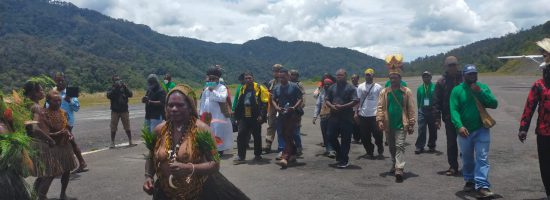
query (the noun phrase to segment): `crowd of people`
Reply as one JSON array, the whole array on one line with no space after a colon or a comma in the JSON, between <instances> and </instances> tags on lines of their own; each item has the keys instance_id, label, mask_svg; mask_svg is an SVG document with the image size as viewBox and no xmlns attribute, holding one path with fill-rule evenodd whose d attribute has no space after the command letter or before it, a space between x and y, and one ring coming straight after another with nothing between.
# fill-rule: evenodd
<instances>
[{"instance_id":1,"label":"crowd of people","mask_svg":"<svg viewBox=\"0 0 550 200\"><path fill-rule=\"evenodd\" d=\"M232 163L238 165L247 162L246 152L253 139L254 162L263 160L262 155L274 153L282 170L294 165L303 153L301 126L307 96L298 71L288 69L279 63L272 66L273 80L259 84L251 72L244 72L237 78L240 82L231 99L231 92L222 80L223 71L219 65L206 70L205 84L199 95L188 85L174 83L168 73L161 82L154 73L147 77L147 91L141 102L145 104L144 129L157 136L146 160L143 190L157 199L249 199L219 172L220 157L233 149L233 132L237 132L237 150ZM347 70L339 69L333 75L325 73L313 95L315 99L312 124L320 123L321 144L327 159L335 159L337 169L350 167L349 151L352 143L362 144L365 151L363 157L374 160L384 158L385 146L389 149L392 164L388 172L394 175L396 182L403 182L406 163L405 152L405 138L417 131L414 154L437 151L436 144L441 123L445 123L448 168L444 173L449 176L463 175L465 191L476 191L481 198L494 196L488 177L490 166L488 160L490 141L490 130L496 123L485 109L496 109L499 103L487 85L478 81L478 68L471 64L460 65L457 57L449 56L443 61L444 73L434 84L431 71L421 73L422 82L416 90L416 96L402 79L403 55L388 55L385 60L388 74L379 76L389 78L384 84L375 83L375 69L367 67L363 73L364 83L359 75L353 74L349 83ZM25 124L27 136L31 138L29 148L38 153L29 156L26 149L18 150L25 165L31 175L37 177L32 187L39 199L46 199L50 185L55 177L61 177L60 199L67 199L66 191L71 172L85 172L88 168L73 134L75 123L74 112L78 112L80 104L73 88L69 88L63 73L55 73L51 87L45 82L30 80L25 84L22 94L30 102L27 107L32 116ZM521 120L518 138L521 142L526 140L531 119L538 106L538 117L536 131L541 176L548 196L550 196L550 100L550 38L537 42L545 62L540 66L544 76L535 82L530 90ZM106 94L111 104L111 147L115 148L115 138L119 121L123 124L130 146L135 146L130 128L128 103L133 93L117 74ZM16 132L17 128L6 110L5 99L1 98L0 136ZM29 200L31 192L20 196L11 190L9 195ZM261 131L263 123L268 123L264 142ZM22 170L10 169L20 176L27 176ZM11 177L13 186L22 184ZM277 136L277 149L271 149ZM459 167L459 152L463 168ZM7 175L0 172L0 179ZM45 104L40 103L45 97Z\"/></svg>"}]
</instances>

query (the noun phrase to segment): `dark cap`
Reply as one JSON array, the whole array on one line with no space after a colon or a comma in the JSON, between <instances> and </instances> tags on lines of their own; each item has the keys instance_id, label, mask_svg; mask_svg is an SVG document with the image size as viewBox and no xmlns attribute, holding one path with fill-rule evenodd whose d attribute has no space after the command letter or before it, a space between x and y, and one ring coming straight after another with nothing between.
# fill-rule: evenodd
<instances>
[{"instance_id":1,"label":"dark cap","mask_svg":"<svg viewBox=\"0 0 550 200\"><path fill-rule=\"evenodd\" d=\"M446 57L446 58L444 62L445 66L453 64L457 64L458 62L456 57L454 56L450 56Z\"/></svg>"},{"instance_id":2,"label":"dark cap","mask_svg":"<svg viewBox=\"0 0 550 200\"><path fill-rule=\"evenodd\" d=\"M464 66L463 73L464 75L472 73L476 73L478 72L476 66L472 64L468 64Z\"/></svg>"}]
</instances>

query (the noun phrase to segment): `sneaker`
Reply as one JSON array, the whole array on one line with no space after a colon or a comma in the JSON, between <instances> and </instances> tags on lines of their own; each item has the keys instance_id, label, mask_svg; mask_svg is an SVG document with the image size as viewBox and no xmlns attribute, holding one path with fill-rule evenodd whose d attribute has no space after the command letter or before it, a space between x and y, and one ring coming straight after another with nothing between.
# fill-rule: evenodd
<instances>
[{"instance_id":1,"label":"sneaker","mask_svg":"<svg viewBox=\"0 0 550 200\"><path fill-rule=\"evenodd\" d=\"M285 159L281 159L279 162L279 166L280 164L282 169L286 169L288 166L288 161Z\"/></svg>"},{"instance_id":2,"label":"sneaker","mask_svg":"<svg viewBox=\"0 0 550 200\"><path fill-rule=\"evenodd\" d=\"M224 151L218 151L218 153L221 157L222 156L224 155Z\"/></svg>"},{"instance_id":3,"label":"sneaker","mask_svg":"<svg viewBox=\"0 0 550 200\"><path fill-rule=\"evenodd\" d=\"M336 152L334 151L329 151L328 156L330 158L336 158Z\"/></svg>"},{"instance_id":4,"label":"sneaker","mask_svg":"<svg viewBox=\"0 0 550 200\"><path fill-rule=\"evenodd\" d=\"M471 182L467 181L469 182L466 182L463 188L463 191L466 192L471 192L475 190L475 183Z\"/></svg>"},{"instance_id":5,"label":"sneaker","mask_svg":"<svg viewBox=\"0 0 550 200\"><path fill-rule=\"evenodd\" d=\"M418 155L419 154L420 154L425 150L422 148L418 148L413 152Z\"/></svg>"},{"instance_id":6,"label":"sneaker","mask_svg":"<svg viewBox=\"0 0 550 200\"><path fill-rule=\"evenodd\" d=\"M283 152L281 152L283 151L279 152L275 159L278 160L282 160L282 156Z\"/></svg>"},{"instance_id":7,"label":"sneaker","mask_svg":"<svg viewBox=\"0 0 550 200\"><path fill-rule=\"evenodd\" d=\"M479 195L478 193L478 198L486 198L493 197L494 195L494 193L488 188L480 188L478 191Z\"/></svg>"},{"instance_id":8,"label":"sneaker","mask_svg":"<svg viewBox=\"0 0 550 200\"><path fill-rule=\"evenodd\" d=\"M341 162L337 164L337 168L345 168L349 167L349 162Z\"/></svg>"},{"instance_id":9,"label":"sneaker","mask_svg":"<svg viewBox=\"0 0 550 200\"><path fill-rule=\"evenodd\" d=\"M297 153L296 151L297 156L299 156L303 155L303 148L299 147L298 149L297 147Z\"/></svg>"},{"instance_id":10,"label":"sneaker","mask_svg":"<svg viewBox=\"0 0 550 200\"><path fill-rule=\"evenodd\" d=\"M233 164L236 165L244 164L245 162L245 160L240 158L241 157L236 156L238 157L235 157L234 161L233 159Z\"/></svg>"},{"instance_id":11,"label":"sneaker","mask_svg":"<svg viewBox=\"0 0 550 200\"><path fill-rule=\"evenodd\" d=\"M433 148L429 148L428 152L431 153L435 153L436 151L435 147L431 147Z\"/></svg>"},{"instance_id":12,"label":"sneaker","mask_svg":"<svg viewBox=\"0 0 550 200\"><path fill-rule=\"evenodd\" d=\"M110 144L112 145L109 146L110 149L112 149L116 148L116 146L114 142Z\"/></svg>"},{"instance_id":13,"label":"sneaker","mask_svg":"<svg viewBox=\"0 0 550 200\"><path fill-rule=\"evenodd\" d=\"M396 182L399 183L403 182L403 169L397 169L396 168L395 173Z\"/></svg>"}]
</instances>

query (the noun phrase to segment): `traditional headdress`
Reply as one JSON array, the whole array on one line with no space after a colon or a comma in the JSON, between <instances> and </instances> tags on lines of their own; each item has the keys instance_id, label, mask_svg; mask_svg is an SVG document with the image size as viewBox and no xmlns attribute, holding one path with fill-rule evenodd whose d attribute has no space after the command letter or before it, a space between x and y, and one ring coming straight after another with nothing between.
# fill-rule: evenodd
<instances>
[{"instance_id":1,"label":"traditional headdress","mask_svg":"<svg viewBox=\"0 0 550 200\"><path fill-rule=\"evenodd\" d=\"M404 57L400 54L393 54L395 55L390 55L386 56L385 60L388 70L389 74L400 74L402 70L403 62L402 64L403 58Z\"/></svg>"},{"instance_id":2,"label":"traditional headdress","mask_svg":"<svg viewBox=\"0 0 550 200\"><path fill-rule=\"evenodd\" d=\"M171 90L170 90L166 96L166 105L167 105L169 98L175 91L180 92L184 94L187 101L192 105L189 105L192 110L192 112L191 112L194 117L198 117L198 112L196 108L197 102L197 96L193 89L188 85L184 84L178 84Z\"/></svg>"}]
</instances>

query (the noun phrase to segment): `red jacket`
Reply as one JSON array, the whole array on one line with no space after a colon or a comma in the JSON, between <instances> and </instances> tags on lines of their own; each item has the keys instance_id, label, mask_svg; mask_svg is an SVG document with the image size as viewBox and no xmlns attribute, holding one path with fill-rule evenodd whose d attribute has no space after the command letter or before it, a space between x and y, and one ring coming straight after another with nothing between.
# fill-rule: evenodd
<instances>
[{"instance_id":1,"label":"red jacket","mask_svg":"<svg viewBox=\"0 0 550 200\"><path fill-rule=\"evenodd\" d=\"M550 88L545 85L543 78L535 82L532 86L527 99L521 119L520 126L520 131L528 131L532 117L538 104L538 118L535 133L545 136L550 136Z\"/></svg>"}]
</instances>

